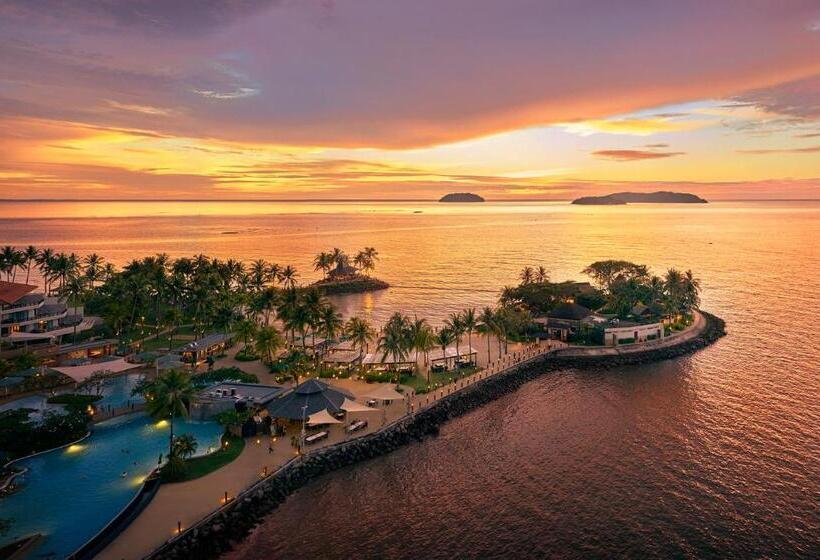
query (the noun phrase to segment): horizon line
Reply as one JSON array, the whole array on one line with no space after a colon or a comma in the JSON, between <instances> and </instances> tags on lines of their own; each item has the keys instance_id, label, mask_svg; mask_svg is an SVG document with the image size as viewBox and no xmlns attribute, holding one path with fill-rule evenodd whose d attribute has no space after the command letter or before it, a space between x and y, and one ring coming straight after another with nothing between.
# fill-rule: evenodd
<instances>
[{"instance_id":1,"label":"horizon line","mask_svg":"<svg viewBox=\"0 0 820 560\"><path fill-rule=\"evenodd\" d=\"M324 202L427 202L442 202L437 199L406 199L402 198L396 199L374 198L316 198L294 199L259 198L260 199L215 198L206 202L282 202L287 203ZM192 202L203 203L203 199L185 198L51 198L8 199L0 198L0 203L33 202ZM707 202L742 202L779 201L820 201L820 197L812 198L722 198L707 200ZM576 198L522 198L518 199L485 199L484 202L514 203L519 202L559 202L573 200ZM479 204L481 203L469 202L461 204Z\"/></svg>"}]
</instances>

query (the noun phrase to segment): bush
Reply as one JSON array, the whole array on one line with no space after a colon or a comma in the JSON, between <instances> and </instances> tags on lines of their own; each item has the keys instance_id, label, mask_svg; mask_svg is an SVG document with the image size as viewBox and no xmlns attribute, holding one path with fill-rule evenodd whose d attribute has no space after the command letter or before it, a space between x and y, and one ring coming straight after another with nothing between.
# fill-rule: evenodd
<instances>
[{"instance_id":1,"label":"bush","mask_svg":"<svg viewBox=\"0 0 820 560\"><path fill-rule=\"evenodd\" d=\"M260 360L259 356L242 351L236 354L235 357L236 360L242 362L248 362Z\"/></svg>"},{"instance_id":2,"label":"bush","mask_svg":"<svg viewBox=\"0 0 820 560\"><path fill-rule=\"evenodd\" d=\"M81 410L94 403L102 399L103 395L92 395L67 393L53 396L48 398L47 401L50 404L63 404L72 408L76 408Z\"/></svg>"},{"instance_id":3,"label":"bush","mask_svg":"<svg viewBox=\"0 0 820 560\"><path fill-rule=\"evenodd\" d=\"M245 372L235 367L228 367L216 369L212 371L194 375L192 379L193 384L197 386L202 386L227 381L234 381L244 383L258 383L259 379L256 375Z\"/></svg>"},{"instance_id":4,"label":"bush","mask_svg":"<svg viewBox=\"0 0 820 560\"><path fill-rule=\"evenodd\" d=\"M635 342L635 339L633 338L626 338L624 339L620 339L617 341L618 345L627 344L631 344Z\"/></svg>"},{"instance_id":5,"label":"bush","mask_svg":"<svg viewBox=\"0 0 820 560\"><path fill-rule=\"evenodd\" d=\"M16 409L0 413L0 450L6 451L11 458L15 458L61 446L81 438L87 433L88 415L75 409L64 413L48 411L44 413L41 421L37 422L28 420L32 409Z\"/></svg>"}]
</instances>

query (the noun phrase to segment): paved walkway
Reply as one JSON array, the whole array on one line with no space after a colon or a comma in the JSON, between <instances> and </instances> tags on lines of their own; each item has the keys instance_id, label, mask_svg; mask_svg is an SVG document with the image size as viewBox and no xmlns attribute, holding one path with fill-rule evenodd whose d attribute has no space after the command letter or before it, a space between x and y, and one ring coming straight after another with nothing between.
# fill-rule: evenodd
<instances>
[{"instance_id":1,"label":"paved walkway","mask_svg":"<svg viewBox=\"0 0 820 560\"><path fill-rule=\"evenodd\" d=\"M144 511L97 558L114 560L142 558L161 545L175 534L178 521L185 530L223 504L225 492L232 498L259 479L266 472L271 473L298 455L291 445L291 436L300 436L300 426L292 426L286 435L275 439L265 436L247 439L245 449L236 460L220 469L201 478L183 483L163 484L154 498ZM350 413L349 419L366 419L369 427L357 433L357 437L374 431L406 414L406 405L401 400L381 409L375 409L371 412ZM376 385L346 379L342 380L324 380L348 390L358 397L372 391ZM307 452L348 439L341 424L328 429L330 436L322 442L309 447ZM274 453L267 452L269 443Z\"/></svg>"}]
</instances>

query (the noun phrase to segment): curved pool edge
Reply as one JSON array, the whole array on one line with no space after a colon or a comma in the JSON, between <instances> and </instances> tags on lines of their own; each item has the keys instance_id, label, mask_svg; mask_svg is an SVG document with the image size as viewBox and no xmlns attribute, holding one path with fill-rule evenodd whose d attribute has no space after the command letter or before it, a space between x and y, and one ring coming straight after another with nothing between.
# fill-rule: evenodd
<instances>
[{"instance_id":1,"label":"curved pool edge","mask_svg":"<svg viewBox=\"0 0 820 560\"><path fill-rule=\"evenodd\" d=\"M69 560L90 560L102 551L137 518L153 499L161 485L161 477L157 468L148 475L138 491L116 516L96 534L73 553L66 558Z\"/></svg>"},{"instance_id":2,"label":"curved pool edge","mask_svg":"<svg viewBox=\"0 0 820 560\"><path fill-rule=\"evenodd\" d=\"M81 442L88 438L92 435L93 431L89 430L85 435L78 439L68 443L59 446L44 450L22 457L10 461L3 466L7 467L21 461L27 460L41 455L64 449Z\"/></svg>"}]
</instances>

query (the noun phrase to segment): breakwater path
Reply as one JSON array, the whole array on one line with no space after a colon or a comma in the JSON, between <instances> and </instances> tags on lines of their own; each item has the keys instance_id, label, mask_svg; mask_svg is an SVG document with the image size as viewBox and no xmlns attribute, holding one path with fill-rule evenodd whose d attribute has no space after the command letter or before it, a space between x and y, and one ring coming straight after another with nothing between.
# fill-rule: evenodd
<instances>
[{"instance_id":1,"label":"breakwater path","mask_svg":"<svg viewBox=\"0 0 820 560\"><path fill-rule=\"evenodd\" d=\"M200 521L188 527L147 556L152 559L167 558L215 558L231 548L231 543L240 540L293 492L311 480L328 472L388 453L400 447L436 434L441 424L515 390L525 383L547 372L563 368L610 367L653 362L685 355L713 343L726 333L723 320L702 311L693 326L674 337L655 343L612 349L568 347L555 343L529 347L509 355L474 375L431 393L409 396L405 402L407 413L377 430L361 437L334 444L292 459L275 471L268 474Z\"/></svg>"}]
</instances>

